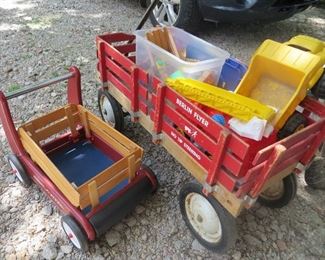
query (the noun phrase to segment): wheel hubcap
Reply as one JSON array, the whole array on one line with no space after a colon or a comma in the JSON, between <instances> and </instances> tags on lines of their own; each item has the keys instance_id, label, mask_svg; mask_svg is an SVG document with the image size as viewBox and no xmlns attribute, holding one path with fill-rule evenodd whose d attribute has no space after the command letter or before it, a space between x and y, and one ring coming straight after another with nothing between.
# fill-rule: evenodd
<instances>
[{"instance_id":1,"label":"wheel hubcap","mask_svg":"<svg viewBox=\"0 0 325 260\"><path fill-rule=\"evenodd\" d=\"M18 178L21 183L24 183L24 181L20 173L14 163L10 160L9 163L11 167L13 172L17 178Z\"/></svg>"},{"instance_id":2,"label":"wheel hubcap","mask_svg":"<svg viewBox=\"0 0 325 260\"><path fill-rule=\"evenodd\" d=\"M81 244L80 243L76 236L72 230L69 225L64 222L63 223L63 227L64 231L67 235L70 240L74 245L76 247L79 249L81 248Z\"/></svg>"},{"instance_id":3,"label":"wheel hubcap","mask_svg":"<svg viewBox=\"0 0 325 260\"><path fill-rule=\"evenodd\" d=\"M190 223L194 229L200 236L202 238L208 242L212 243L216 243L221 240L222 232L222 228L220 220L216 212L208 200L203 196L197 193L191 193L186 196L185 201L185 207L186 213Z\"/></svg>"},{"instance_id":4,"label":"wheel hubcap","mask_svg":"<svg viewBox=\"0 0 325 260\"><path fill-rule=\"evenodd\" d=\"M284 187L283 182L282 180L274 184L270 187L268 188L260 194L261 197L268 200L276 200L282 197L284 192Z\"/></svg>"},{"instance_id":5,"label":"wheel hubcap","mask_svg":"<svg viewBox=\"0 0 325 260\"><path fill-rule=\"evenodd\" d=\"M174 25L178 17L180 8L180 0L160 0L160 3L154 8L153 13L157 21L160 25Z\"/></svg>"},{"instance_id":6,"label":"wheel hubcap","mask_svg":"<svg viewBox=\"0 0 325 260\"><path fill-rule=\"evenodd\" d=\"M106 122L112 126L113 127L115 127L115 123L116 123L112 106L109 100L106 96L102 95L100 99L100 105L102 114L105 122Z\"/></svg>"}]
</instances>

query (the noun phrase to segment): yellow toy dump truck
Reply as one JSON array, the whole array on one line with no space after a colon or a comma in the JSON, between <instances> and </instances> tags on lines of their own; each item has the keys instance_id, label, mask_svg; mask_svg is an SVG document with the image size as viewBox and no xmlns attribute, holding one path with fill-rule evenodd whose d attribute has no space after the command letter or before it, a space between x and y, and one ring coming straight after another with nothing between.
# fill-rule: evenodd
<instances>
[{"instance_id":1,"label":"yellow toy dump truck","mask_svg":"<svg viewBox=\"0 0 325 260\"><path fill-rule=\"evenodd\" d=\"M324 73L324 59L325 61L324 43L316 39L306 36L298 36L293 38L285 44L283 44L270 40L266 40L257 50L252 59L247 72L235 91L236 93L256 100L264 104L275 108L277 112L271 123L275 129L279 131L278 138L283 138L304 127L305 121L304 117L299 113L294 113L298 105L305 97L310 89L314 88L314 93L320 98L325 98Z\"/></svg>"}]
</instances>

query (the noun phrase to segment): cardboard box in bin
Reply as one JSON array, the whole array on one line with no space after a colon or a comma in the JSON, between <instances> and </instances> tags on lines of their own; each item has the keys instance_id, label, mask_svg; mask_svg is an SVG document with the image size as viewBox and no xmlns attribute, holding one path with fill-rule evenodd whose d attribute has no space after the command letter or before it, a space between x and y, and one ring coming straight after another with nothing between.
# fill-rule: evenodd
<instances>
[{"instance_id":1,"label":"cardboard box in bin","mask_svg":"<svg viewBox=\"0 0 325 260\"><path fill-rule=\"evenodd\" d=\"M226 59L230 56L228 52L217 47L176 27L167 27L164 29L155 28L150 30L141 30L135 31L136 39L136 64L150 73L163 80L169 77L175 78L180 77L190 78L200 80L208 76L213 81L212 84L217 84L221 71L223 65ZM163 30L168 31L169 35L173 40L176 46L178 52L182 58L176 56L155 44L147 39L146 35L153 30Z\"/></svg>"}]
</instances>

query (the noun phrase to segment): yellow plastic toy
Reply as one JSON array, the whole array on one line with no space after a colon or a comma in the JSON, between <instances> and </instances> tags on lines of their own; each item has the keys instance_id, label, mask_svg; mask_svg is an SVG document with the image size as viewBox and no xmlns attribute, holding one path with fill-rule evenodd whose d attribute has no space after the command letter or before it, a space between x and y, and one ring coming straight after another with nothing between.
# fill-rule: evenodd
<instances>
[{"instance_id":1,"label":"yellow plastic toy","mask_svg":"<svg viewBox=\"0 0 325 260\"><path fill-rule=\"evenodd\" d=\"M295 110L298 104L305 98L308 89L312 88L322 75L324 70L323 67L323 51L320 51L321 55L317 55L306 51L270 40L266 40L258 49L254 55L247 71L237 88L235 93L251 98L271 107L275 107L278 111L271 123L277 130L281 129L291 115ZM299 37L299 43L303 40L307 41L308 38ZM293 38L291 44L298 40ZM316 51L319 49L315 47L312 50Z\"/></svg>"},{"instance_id":2,"label":"yellow plastic toy","mask_svg":"<svg viewBox=\"0 0 325 260\"><path fill-rule=\"evenodd\" d=\"M180 78L174 79L170 78L166 80L167 85L171 87L184 96L184 97L225 113L244 121L248 121L255 116L256 116L262 119L271 120L274 115L275 111L271 108L257 101L250 98L221 89L203 82L191 79Z\"/></svg>"}]
</instances>

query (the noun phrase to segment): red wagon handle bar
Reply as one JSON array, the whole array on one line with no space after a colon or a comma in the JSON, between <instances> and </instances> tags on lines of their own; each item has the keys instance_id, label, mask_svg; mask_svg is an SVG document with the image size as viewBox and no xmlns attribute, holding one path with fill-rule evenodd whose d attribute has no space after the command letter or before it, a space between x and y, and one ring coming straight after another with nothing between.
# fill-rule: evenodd
<instances>
[{"instance_id":1,"label":"red wagon handle bar","mask_svg":"<svg viewBox=\"0 0 325 260\"><path fill-rule=\"evenodd\" d=\"M6 99L9 100L20 96L37 90L47 87L60 82L71 78L75 76L75 74L74 72L70 72L70 73L60 76L47 80L34 84L36 85L28 86L20 90L9 93L5 95Z\"/></svg>"}]
</instances>

